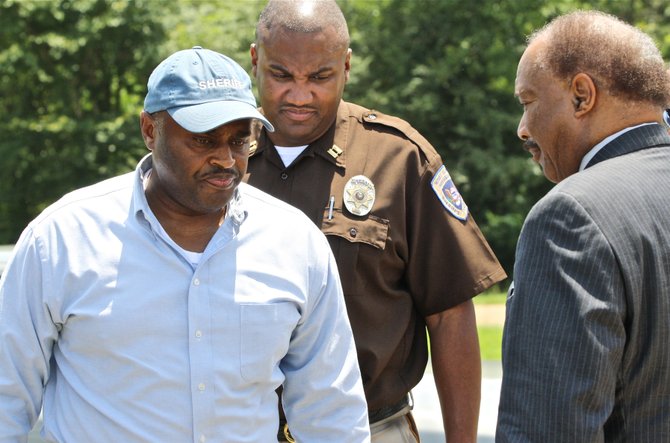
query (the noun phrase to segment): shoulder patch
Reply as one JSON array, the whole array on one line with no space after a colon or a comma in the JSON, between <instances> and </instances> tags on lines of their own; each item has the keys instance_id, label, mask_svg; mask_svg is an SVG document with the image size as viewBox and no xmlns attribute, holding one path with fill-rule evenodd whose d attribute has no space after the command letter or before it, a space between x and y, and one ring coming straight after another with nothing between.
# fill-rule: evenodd
<instances>
[{"instance_id":1,"label":"shoulder patch","mask_svg":"<svg viewBox=\"0 0 670 443\"><path fill-rule=\"evenodd\" d=\"M468 216L468 208L457 189L451 178L449 173L443 164L431 180L431 185L435 193L445 208L455 217L460 220L465 221Z\"/></svg>"}]
</instances>

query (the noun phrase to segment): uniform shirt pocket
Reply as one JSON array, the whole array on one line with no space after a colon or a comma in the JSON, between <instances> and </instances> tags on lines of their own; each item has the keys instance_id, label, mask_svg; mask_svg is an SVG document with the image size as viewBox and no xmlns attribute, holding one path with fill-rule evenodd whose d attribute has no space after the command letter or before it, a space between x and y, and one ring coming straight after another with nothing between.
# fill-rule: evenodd
<instances>
[{"instance_id":1,"label":"uniform shirt pocket","mask_svg":"<svg viewBox=\"0 0 670 443\"><path fill-rule=\"evenodd\" d=\"M332 218L324 217L321 229L328 239L337 262L344 293L346 297L356 296L365 294L370 283L369 278L371 273L378 272L369 268L376 267L383 262L382 256L384 256L389 233L389 221L369 214L364 218L350 218L338 211L333 211Z\"/></svg>"},{"instance_id":2,"label":"uniform shirt pocket","mask_svg":"<svg viewBox=\"0 0 670 443\"><path fill-rule=\"evenodd\" d=\"M249 382L266 381L270 380L274 371L278 371L280 362L288 351L292 334L299 320L300 315L295 304L290 302L281 302L269 304L246 304L240 305L241 320L240 337L240 366L242 378Z\"/></svg>"},{"instance_id":3,"label":"uniform shirt pocket","mask_svg":"<svg viewBox=\"0 0 670 443\"><path fill-rule=\"evenodd\" d=\"M332 218L324 217L321 230L326 235L333 235L338 236L352 243L364 243L381 250L385 248L389 227L389 221L369 214L366 218L356 219L347 217L339 211L332 212Z\"/></svg>"}]
</instances>

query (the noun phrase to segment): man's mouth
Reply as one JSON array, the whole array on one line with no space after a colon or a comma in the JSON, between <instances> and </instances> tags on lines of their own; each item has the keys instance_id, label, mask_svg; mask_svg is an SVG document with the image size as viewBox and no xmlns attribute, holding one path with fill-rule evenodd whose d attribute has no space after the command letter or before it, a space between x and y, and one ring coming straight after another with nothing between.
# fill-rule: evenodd
<instances>
[{"instance_id":1,"label":"man's mouth","mask_svg":"<svg viewBox=\"0 0 670 443\"><path fill-rule=\"evenodd\" d=\"M307 108L286 107L282 109L282 113L287 116L290 120L297 121L301 122L309 119L316 113L313 109Z\"/></svg>"},{"instance_id":2,"label":"man's mouth","mask_svg":"<svg viewBox=\"0 0 670 443\"><path fill-rule=\"evenodd\" d=\"M209 178L211 179L207 179L207 182L213 186L224 189L231 187L234 182L234 179L230 178Z\"/></svg>"},{"instance_id":3,"label":"man's mouth","mask_svg":"<svg viewBox=\"0 0 670 443\"><path fill-rule=\"evenodd\" d=\"M541 153L541 151L538 145L534 141L530 141L528 140L523 143L523 146L524 150L528 151L532 156L533 161L537 162L538 164L540 159Z\"/></svg>"},{"instance_id":4,"label":"man's mouth","mask_svg":"<svg viewBox=\"0 0 670 443\"><path fill-rule=\"evenodd\" d=\"M204 179L207 183L214 187L221 189L229 189L235 186L237 178L237 174L233 173L227 173L223 174L214 174L206 176Z\"/></svg>"}]
</instances>

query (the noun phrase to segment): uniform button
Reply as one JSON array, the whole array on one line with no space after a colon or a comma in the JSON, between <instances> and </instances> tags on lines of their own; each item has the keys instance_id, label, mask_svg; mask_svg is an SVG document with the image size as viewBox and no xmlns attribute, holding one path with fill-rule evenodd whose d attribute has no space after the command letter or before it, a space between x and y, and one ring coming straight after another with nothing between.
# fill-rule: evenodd
<instances>
[{"instance_id":1,"label":"uniform button","mask_svg":"<svg viewBox=\"0 0 670 443\"><path fill-rule=\"evenodd\" d=\"M195 337L197 338L201 338L202 336L202 332L199 330L198 329L195 333Z\"/></svg>"},{"instance_id":2,"label":"uniform button","mask_svg":"<svg viewBox=\"0 0 670 443\"><path fill-rule=\"evenodd\" d=\"M349 232L350 236L355 238L357 235L357 229L355 228L350 228Z\"/></svg>"},{"instance_id":3,"label":"uniform button","mask_svg":"<svg viewBox=\"0 0 670 443\"><path fill-rule=\"evenodd\" d=\"M200 383L198 386L198 390L200 391L204 391L205 389L205 385L204 383Z\"/></svg>"},{"instance_id":4,"label":"uniform button","mask_svg":"<svg viewBox=\"0 0 670 443\"><path fill-rule=\"evenodd\" d=\"M202 434L199 438L199 441L202 443L204 443L206 441L206 437L203 435Z\"/></svg>"},{"instance_id":5,"label":"uniform button","mask_svg":"<svg viewBox=\"0 0 670 443\"><path fill-rule=\"evenodd\" d=\"M193 283L195 286L199 286L200 284L200 280L197 278L196 277L193 281Z\"/></svg>"},{"instance_id":6,"label":"uniform button","mask_svg":"<svg viewBox=\"0 0 670 443\"><path fill-rule=\"evenodd\" d=\"M288 178L288 174L285 172L284 171L281 175L281 177L284 181L285 180Z\"/></svg>"}]
</instances>

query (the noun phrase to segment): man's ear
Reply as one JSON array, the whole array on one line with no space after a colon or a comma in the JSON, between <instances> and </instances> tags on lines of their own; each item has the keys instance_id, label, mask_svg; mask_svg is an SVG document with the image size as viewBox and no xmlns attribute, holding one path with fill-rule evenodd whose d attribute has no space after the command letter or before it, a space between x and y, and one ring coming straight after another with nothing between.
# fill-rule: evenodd
<instances>
[{"instance_id":1,"label":"man's ear","mask_svg":"<svg viewBox=\"0 0 670 443\"><path fill-rule=\"evenodd\" d=\"M345 58L345 65L344 69L345 77L345 82L348 82L350 75L351 63L352 49L348 47L347 52Z\"/></svg>"},{"instance_id":2,"label":"man's ear","mask_svg":"<svg viewBox=\"0 0 670 443\"><path fill-rule=\"evenodd\" d=\"M155 118L145 111L142 111L140 115L140 123L141 133L147 148L152 151L154 146L155 140L157 134L156 123Z\"/></svg>"},{"instance_id":3,"label":"man's ear","mask_svg":"<svg viewBox=\"0 0 670 443\"><path fill-rule=\"evenodd\" d=\"M595 105L597 94L597 88L591 77L585 73L578 73L572 79L570 87L570 92L572 96L572 100L575 111L575 116L580 117L591 111Z\"/></svg>"},{"instance_id":4,"label":"man's ear","mask_svg":"<svg viewBox=\"0 0 670 443\"><path fill-rule=\"evenodd\" d=\"M257 47L255 43L250 44L250 52L252 69L252 73L254 77L256 77L257 71L258 56Z\"/></svg>"}]
</instances>

